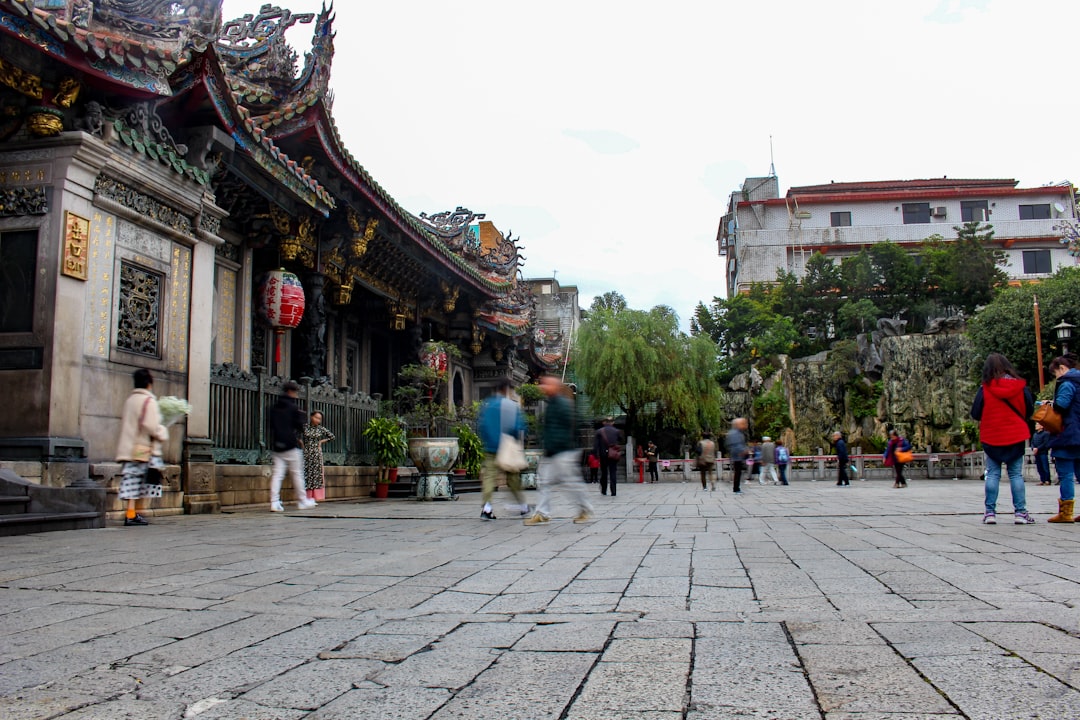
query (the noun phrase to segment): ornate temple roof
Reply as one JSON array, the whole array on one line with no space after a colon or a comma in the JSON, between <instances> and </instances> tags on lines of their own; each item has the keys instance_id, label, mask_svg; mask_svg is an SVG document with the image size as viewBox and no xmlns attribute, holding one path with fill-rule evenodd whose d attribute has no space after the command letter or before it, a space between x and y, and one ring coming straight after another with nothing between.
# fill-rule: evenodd
<instances>
[{"instance_id":1,"label":"ornate temple roof","mask_svg":"<svg viewBox=\"0 0 1080 720\"><path fill-rule=\"evenodd\" d=\"M330 166L361 198L375 206L415 246L486 300L476 314L477 322L499 332L515 336L523 334L533 318L517 278L521 259L516 242L509 232L484 245L471 235L471 224L484 216L466 210L417 216L407 211L373 178L345 147L333 116L329 82L334 49L333 10L325 5L319 13L295 13L268 3L257 13L222 22L221 0L0 0L0 33L15 38L76 72L83 83L146 105L144 115L109 116L107 123L124 145L206 186L211 175L167 134L149 132L157 107L173 101L180 108L193 94L207 99L235 146L272 178L322 215L349 202L328 177L315 178L306 157L310 139L316 139ZM44 105L59 103L59 91L22 79L21 70L0 57L0 77L7 86ZM284 41L287 29L309 24L313 32L312 46L301 66L296 52ZM46 109L71 123L70 104Z\"/></svg>"}]
</instances>

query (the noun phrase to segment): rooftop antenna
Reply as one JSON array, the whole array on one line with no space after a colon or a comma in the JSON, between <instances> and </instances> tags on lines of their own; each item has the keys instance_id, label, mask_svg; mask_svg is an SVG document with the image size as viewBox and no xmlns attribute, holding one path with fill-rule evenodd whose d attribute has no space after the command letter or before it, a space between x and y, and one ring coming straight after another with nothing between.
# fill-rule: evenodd
<instances>
[{"instance_id":1,"label":"rooftop antenna","mask_svg":"<svg viewBox=\"0 0 1080 720\"><path fill-rule=\"evenodd\" d=\"M773 140L772 135L769 136L770 150L770 177L776 177L773 148Z\"/></svg>"}]
</instances>

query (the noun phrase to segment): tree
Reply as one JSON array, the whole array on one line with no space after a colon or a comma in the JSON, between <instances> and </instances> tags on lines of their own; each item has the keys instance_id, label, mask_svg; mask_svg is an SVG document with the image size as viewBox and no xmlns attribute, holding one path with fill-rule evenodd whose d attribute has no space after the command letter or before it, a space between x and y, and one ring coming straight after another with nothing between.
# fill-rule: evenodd
<instances>
[{"instance_id":1,"label":"tree","mask_svg":"<svg viewBox=\"0 0 1080 720\"><path fill-rule=\"evenodd\" d=\"M619 408L627 417L627 433L634 434L640 425L640 416L647 406L654 404L666 414L667 418L690 433L719 421L720 387L717 377L717 354L715 344L706 336L691 338L678 330L678 316L668 306L659 306L649 311L597 308L582 324L577 336L571 361L574 372L594 408L601 410Z\"/></svg>"},{"instance_id":2,"label":"tree","mask_svg":"<svg viewBox=\"0 0 1080 720\"><path fill-rule=\"evenodd\" d=\"M1037 284L1026 284L1001 290L992 301L979 311L968 325L968 334L981 358L990 352L1002 352L1034 387L1037 382L1038 374L1033 305L1034 297L1038 297L1044 365L1059 352L1053 326L1064 320L1076 324L1080 314L1080 267L1061 268L1056 274Z\"/></svg>"},{"instance_id":3,"label":"tree","mask_svg":"<svg viewBox=\"0 0 1080 720\"><path fill-rule=\"evenodd\" d=\"M615 291L607 291L601 295L593 298L589 312L593 313L605 310L617 313L627 309L627 303L625 297L621 294Z\"/></svg>"},{"instance_id":4,"label":"tree","mask_svg":"<svg viewBox=\"0 0 1080 720\"><path fill-rule=\"evenodd\" d=\"M958 234L957 240L949 244L951 252L950 274L945 284L946 298L950 304L970 315L977 307L987 304L993 299L996 289L1007 285L1008 278L1001 266L1005 263L1005 252L990 247L994 232L991 225L981 226L979 222L970 222L961 227L954 227Z\"/></svg>"},{"instance_id":5,"label":"tree","mask_svg":"<svg viewBox=\"0 0 1080 720\"><path fill-rule=\"evenodd\" d=\"M789 354L799 336L791 320L771 310L766 288L754 287L749 295L741 295L728 299L714 298L711 309L699 304L691 324L691 332L706 334L717 344L720 357L720 377L724 381L748 370L756 358L777 354Z\"/></svg>"}]
</instances>

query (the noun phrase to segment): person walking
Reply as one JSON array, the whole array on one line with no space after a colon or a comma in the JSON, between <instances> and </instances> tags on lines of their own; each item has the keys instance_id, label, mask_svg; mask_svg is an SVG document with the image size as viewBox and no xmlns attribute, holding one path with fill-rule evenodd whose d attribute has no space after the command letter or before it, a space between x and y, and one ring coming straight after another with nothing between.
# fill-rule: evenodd
<instances>
[{"instance_id":1,"label":"person walking","mask_svg":"<svg viewBox=\"0 0 1080 720\"><path fill-rule=\"evenodd\" d=\"M315 411L310 414L309 422L302 429L305 488L307 497L315 503L319 500L325 499L325 480L324 461L322 447L326 442L332 441L336 437L323 424L323 414L319 411Z\"/></svg>"},{"instance_id":2,"label":"person walking","mask_svg":"<svg viewBox=\"0 0 1080 720\"><path fill-rule=\"evenodd\" d=\"M543 375L538 386L548 399L544 417L544 454L538 469L538 482L539 500L534 514L524 520L524 524L529 526L549 523L551 516L551 491L559 487L570 493L578 511L573 523L586 523L594 517L583 482L575 470L579 453L574 443L573 405L569 389L560 379L552 375Z\"/></svg>"},{"instance_id":3,"label":"person walking","mask_svg":"<svg viewBox=\"0 0 1080 720\"><path fill-rule=\"evenodd\" d=\"M701 485L703 490L707 489L707 484L711 484L711 491L715 491L715 472L717 456L716 445L712 438L711 433L706 431L702 433L702 437L695 447L696 464L700 474Z\"/></svg>"},{"instance_id":4,"label":"person walking","mask_svg":"<svg viewBox=\"0 0 1080 720\"><path fill-rule=\"evenodd\" d=\"M726 449L732 466L733 476L733 494L742 494L741 487L741 479L745 466L745 462L748 452L745 433L748 426L747 418L739 417L733 420L725 440Z\"/></svg>"},{"instance_id":5,"label":"person walking","mask_svg":"<svg viewBox=\"0 0 1080 720\"><path fill-rule=\"evenodd\" d=\"M647 464L647 469L651 483L659 483L658 466L659 452L657 447L654 442L649 440L645 452L645 457Z\"/></svg>"},{"instance_id":6,"label":"person walking","mask_svg":"<svg viewBox=\"0 0 1080 720\"><path fill-rule=\"evenodd\" d=\"M848 476L849 455L847 446L842 434L840 431L835 431L832 435L831 442L834 447L838 465L837 486L850 486L850 480Z\"/></svg>"},{"instance_id":7,"label":"person walking","mask_svg":"<svg viewBox=\"0 0 1080 720\"><path fill-rule=\"evenodd\" d=\"M519 404L510 397L512 384L509 378L499 378L493 394L487 398L481 406L478 416L478 429L484 454L480 470L480 477L482 489L482 505L481 518L485 520L496 520L491 503L500 475L505 475L506 483L514 497L516 504L508 507L522 516L528 516L529 509L522 490L520 471L502 470L497 466L496 457L503 435L509 435L519 442L526 431L526 423Z\"/></svg>"},{"instance_id":8,"label":"person walking","mask_svg":"<svg viewBox=\"0 0 1080 720\"><path fill-rule=\"evenodd\" d=\"M982 383L975 396L970 416L979 422L979 432L985 458L984 524L996 524L996 511L1002 464L1006 466L1011 488L1015 524L1034 523L1026 508L1026 492L1022 472L1025 445L1031 434L1027 419L1032 415L1034 400L1024 381L1004 355L992 351L987 357L982 368ZM1062 515L1066 509L1071 510L1072 495L1070 491L1068 507L1063 503L1058 506ZM1067 492L1063 486L1062 497Z\"/></svg>"},{"instance_id":9,"label":"person walking","mask_svg":"<svg viewBox=\"0 0 1080 720\"><path fill-rule=\"evenodd\" d=\"M149 369L141 368L133 372L134 388L124 403L122 411L116 458L122 464L119 498L126 503L124 526L146 526L149 522L136 510L140 500L163 496L161 483L147 483L151 465L163 466L161 459L161 444L169 440L168 428L161 422L160 412L153 390L153 378Z\"/></svg>"},{"instance_id":10,"label":"person walking","mask_svg":"<svg viewBox=\"0 0 1080 720\"><path fill-rule=\"evenodd\" d=\"M1051 435L1040 423L1035 422L1035 432L1032 437L1030 443L1036 469L1040 480L1039 484L1047 486L1052 485L1050 469L1050 444Z\"/></svg>"},{"instance_id":11,"label":"person walking","mask_svg":"<svg viewBox=\"0 0 1080 720\"><path fill-rule=\"evenodd\" d=\"M619 463L622 457L622 451L620 433L613 425L614 419L609 416L603 420L602 425L596 432L594 436L594 452L600 461L600 483L602 495L607 495L610 486L610 493L612 497L616 496L616 485Z\"/></svg>"},{"instance_id":12,"label":"person walking","mask_svg":"<svg viewBox=\"0 0 1080 720\"><path fill-rule=\"evenodd\" d=\"M750 466L750 471L751 479L756 476L759 484L764 486L765 482L761 474L761 450L760 443L748 443L747 462Z\"/></svg>"},{"instance_id":13,"label":"person walking","mask_svg":"<svg viewBox=\"0 0 1080 720\"><path fill-rule=\"evenodd\" d=\"M903 471L904 463L899 460L896 455L897 451L903 451L910 450L910 443L905 439L901 435L897 429L893 428L888 432L889 438L884 454L884 466L893 468L895 477L894 482L894 488L907 488L907 483Z\"/></svg>"},{"instance_id":14,"label":"person walking","mask_svg":"<svg viewBox=\"0 0 1080 720\"><path fill-rule=\"evenodd\" d=\"M779 484L785 486L789 485L787 477L787 472L790 461L790 454L782 439L777 439L775 453L776 460L776 464L779 474Z\"/></svg>"},{"instance_id":15,"label":"person walking","mask_svg":"<svg viewBox=\"0 0 1080 720\"><path fill-rule=\"evenodd\" d=\"M1076 370L1075 361L1067 356L1054 358L1049 367L1050 373L1057 379L1053 404L1063 420L1061 433L1051 434L1049 445L1059 480L1059 514L1049 518L1049 522L1068 522L1072 519L1075 496L1075 481L1077 464L1080 459L1080 370Z\"/></svg>"},{"instance_id":16,"label":"person walking","mask_svg":"<svg viewBox=\"0 0 1080 720\"><path fill-rule=\"evenodd\" d=\"M770 436L764 436L760 447L761 451L761 478L765 480L770 477L773 485L779 484L779 481L776 464L776 445Z\"/></svg>"},{"instance_id":17,"label":"person walking","mask_svg":"<svg viewBox=\"0 0 1080 720\"><path fill-rule=\"evenodd\" d=\"M284 512L284 507L280 499L282 483L286 474L291 477L298 504L298 508L302 510L315 507L316 502L306 496L303 474L303 460L301 434L305 424L305 416L296 403L299 393L299 385L291 380L282 385L284 393L269 411L268 425L270 430L272 467L270 497L270 511L275 512Z\"/></svg>"}]
</instances>

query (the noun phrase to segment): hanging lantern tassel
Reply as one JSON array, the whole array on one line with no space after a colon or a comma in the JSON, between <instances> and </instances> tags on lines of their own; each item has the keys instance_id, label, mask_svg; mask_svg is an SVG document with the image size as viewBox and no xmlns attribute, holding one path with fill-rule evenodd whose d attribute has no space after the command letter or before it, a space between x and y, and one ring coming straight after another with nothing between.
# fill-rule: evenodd
<instances>
[{"instance_id":1,"label":"hanging lantern tassel","mask_svg":"<svg viewBox=\"0 0 1080 720\"><path fill-rule=\"evenodd\" d=\"M281 341L284 334L284 330L278 327L275 331L275 363L281 363Z\"/></svg>"}]
</instances>

